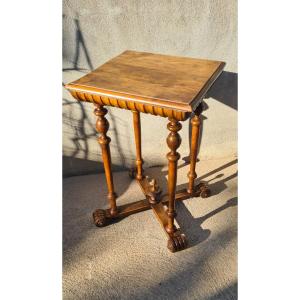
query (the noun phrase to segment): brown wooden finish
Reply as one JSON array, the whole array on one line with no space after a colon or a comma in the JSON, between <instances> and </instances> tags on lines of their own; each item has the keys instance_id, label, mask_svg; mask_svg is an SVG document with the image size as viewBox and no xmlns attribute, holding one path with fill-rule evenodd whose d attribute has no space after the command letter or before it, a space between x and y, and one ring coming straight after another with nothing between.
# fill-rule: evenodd
<instances>
[{"instance_id":1,"label":"brown wooden finish","mask_svg":"<svg viewBox=\"0 0 300 300\"><path fill-rule=\"evenodd\" d=\"M118 213L117 218L123 218L136 213L150 209L154 206L148 202L150 201L146 197L145 199L130 203L124 205L118 206ZM200 196L204 188L205 190L205 185L202 183L196 186L193 193L188 193L186 189L183 189L176 192L175 197L175 201L182 201L191 198ZM108 224L111 221L115 219L110 213L110 209L103 210L98 208L93 214L101 220L96 224L94 216L94 221L97 226L101 227ZM169 194L165 194L161 196L161 203L167 207L169 200ZM145 194L143 187L142 190Z\"/></svg>"},{"instance_id":2,"label":"brown wooden finish","mask_svg":"<svg viewBox=\"0 0 300 300\"><path fill-rule=\"evenodd\" d=\"M209 88L222 71L225 65L224 62L156 54L143 52L130 51L126 51L78 80L66 85L67 90L81 93L82 94L73 96L87 98L87 101L92 101L90 95L104 96L113 99L117 99L124 100L155 107L165 108L187 112L192 112L197 106Z\"/></svg>"},{"instance_id":3,"label":"brown wooden finish","mask_svg":"<svg viewBox=\"0 0 300 300\"><path fill-rule=\"evenodd\" d=\"M197 177L197 175L195 171L197 156L198 144L199 140L200 126L201 120L199 116L198 115L194 115L194 116L191 120L192 127L191 138L190 162L190 170L188 174L189 182L189 186L187 190L190 193L192 193L194 188L194 181Z\"/></svg>"},{"instance_id":4,"label":"brown wooden finish","mask_svg":"<svg viewBox=\"0 0 300 300\"><path fill-rule=\"evenodd\" d=\"M167 126L170 132L167 138L167 144L171 151L166 155L169 161L168 166L168 186L169 202L167 216L168 214L168 225L166 229L168 233L175 233L174 222L174 218L176 217L175 206L175 197L177 177L177 162L180 158L180 154L175 150L179 147L181 143L181 139L178 133L182 126L177 120L173 119L169 119L170 121Z\"/></svg>"},{"instance_id":5,"label":"brown wooden finish","mask_svg":"<svg viewBox=\"0 0 300 300\"><path fill-rule=\"evenodd\" d=\"M70 92L74 98L80 101L85 101L92 102L104 106L111 106L123 109L145 113L163 117L171 117L181 121L185 120L189 117L191 113L182 111L175 109L165 108L160 106L156 106L148 104L144 104L139 102L133 97L127 99L120 97L117 98L109 96L99 95L94 93L89 93L85 91L80 91L80 89L75 90L77 91L71 90Z\"/></svg>"},{"instance_id":6,"label":"brown wooden finish","mask_svg":"<svg viewBox=\"0 0 300 300\"><path fill-rule=\"evenodd\" d=\"M168 237L168 241L167 246L170 251L173 252L179 251L185 249L187 245L187 241L184 234L181 233L179 228L176 228L175 224L173 226L174 231L170 232L167 231L169 222L168 210L165 210L163 204L161 203L157 203L159 204L152 205L152 209L156 217L162 226L165 232Z\"/></svg>"},{"instance_id":7,"label":"brown wooden finish","mask_svg":"<svg viewBox=\"0 0 300 300\"><path fill-rule=\"evenodd\" d=\"M136 149L136 179L141 180L143 177L143 171L142 167L143 161L141 151L141 130L140 117L140 113L136 111L133 111L133 120L134 130Z\"/></svg>"},{"instance_id":8,"label":"brown wooden finish","mask_svg":"<svg viewBox=\"0 0 300 300\"><path fill-rule=\"evenodd\" d=\"M159 204L152 205L151 207L153 210L159 222L167 235L168 237L169 235L166 230L166 229L168 225L168 219L167 212L164 207L162 203L157 203Z\"/></svg>"},{"instance_id":9,"label":"brown wooden finish","mask_svg":"<svg viewBox=\"0 0 300 300\"><path fill-rule=\"evenodd\" d=\"M165 233L168 237L168 241L167 245L168 249L172 252L183 250L187 245L187 241L185 237L181 232L179 228L174 227L174 232L170 233L166 230L168 223L167 206L169 202L169 194L164 194L161 198L161 203L150 204L149 200L148 198L131 203L126 204L118 207L118 218L124 218L132 214L138 213L152 208L155 215L162 227ZM115 220L115 217L111 216L109 209L104 210L98 209L93 213L94 223L99 227L104 226ZM186 189L183 189L175 193L175 201L182 201L193 197L197 197L206 190L206 186L201 183L195 187L193 193L188 193ZM145 188L141 185L144 194L146 194ZM165 207L164 209L163 204Z\"/></svg>"},{"instance_id":10,"label":"brown wooden finish","mask_svg":"<svg viewBox=\"0 0 300 300\"><path fill-rule=\"evenodd\" d=\"M173 252L186 248L187 242L185 236L174 224L174 218L176 217L175 202L194 197L208 197L211 193L207 185L201 182L195 186L197 175L195 171L200 128L200 115L202 111L202 99L209 88L220 74L225 66L224 62L169 56L142 52L126 51L83 77L65 86L77 100L94 103L95 107L94 113L97 117L96 128L99 134L98 141L101 147L108 190L108 197L110 208L105 210L100 209L94 210L93 217L95 225L102 227L114 220L128 216L151 208L168 237L168 249ZM129 174L136 179L146 198L142 200L117 207L111 165L111 158L109 144L111 139L106 135L110 125L105 117L107 110L104 106L111 106L133 111L133 123L135 139L136 153L135 168ZM171 151L167 154L168 162L168 192L162 196L162 191L155 179L145 176L143 167L140 112L169 118L167 127L170 132L167 138L167 144ZM189 180L188 188L176 192L177 172L177 165L180 155L177 151L181 143L181 139L178 133L182 126L179 121L187 120L194 112L194 116L191 121L192 127Z\"/></svg>"},{"instance_id":11,"label":"brown wooden finish","mask_svg":"<svg viewBox=\"0 0 300 300\"><path fill-rule=\"evenodd\" d=\"M96 123L96 128L100 135L99 136L98 141L101 147L102 151L102 155L105 172L108 190L108 198L110 205L110 213L113 217L117 215L116 194L114 191L113 178L111 168L111 160L110 149L109 144L111 140L106 134L109 128L109 123L105 117L107 113L107 109L100 105L96 105L94 112L97 117L98 117Z\"/></svg>"},{"instance_id":12,"label":"brown wooden finish","mask_svg":"<svg viewBox=\"0 0 300 300\"><path fill-rule=\"evenodd\" d=\"M162 192L155 179L152 179L150 180L147 175L145 178L144 176L141 180L137 179L137 181L139 184L144 194L147 198L150 204L155 204L160 202L161 196L161 192Z\"/></svg>"},{"instance_id":13,"label":"brown wooden finish","mask_svg":"<svg viewBox=\"0 0 300 300\"><path fill-rule=\"evenodd\" d=\"M129 170L129 174L130 178L135 179L141 188L142 191L146 197L150 204L154 204L159 203L161 199L161 195L162 191L157 182L155 178L151 178L148 176L143 176L142 179L138 179L136 175L138 173L137 172L136 168L132 168Z\"/></svg>"}]
</instances>

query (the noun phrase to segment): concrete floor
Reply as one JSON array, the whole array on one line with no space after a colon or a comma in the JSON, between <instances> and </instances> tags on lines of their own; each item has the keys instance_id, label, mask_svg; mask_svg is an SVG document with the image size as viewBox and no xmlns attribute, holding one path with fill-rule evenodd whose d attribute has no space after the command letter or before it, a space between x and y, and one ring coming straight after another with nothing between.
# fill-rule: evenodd
<instances>
[{"instance_id":1,"label":"concrete floor","mask_svg":"<svg viewBox=\"0 0 300 300\"><path fill-rule=\"evenodd\" d=\"M98 228L93 225L91 217L93 209L107 207L105 196L107 191L103 174L64 178L63 213L63 245L64 249L63 272L63 289L64 299L230 299L237 299L237 159L234 157L225 159L201 161L196 168L201 180L208 181L214 194L209 199L195 198L186 200L177 204L178 215L176 219L188 239L189 247L183 251L172 254L166 247L167 239L159 224L151 210L139 213L103 228ZM116 189L119 196L118 203L125 203L143 199L143 194L137 184L128 177L126 172L119 172L114 174ZM166 187L166 167L148 169L147 174L156 177L161 186ZM183 187L187 181L188 166L184 166L181 159L178 177L179 188Z\"/></svg>"}]
</instances>

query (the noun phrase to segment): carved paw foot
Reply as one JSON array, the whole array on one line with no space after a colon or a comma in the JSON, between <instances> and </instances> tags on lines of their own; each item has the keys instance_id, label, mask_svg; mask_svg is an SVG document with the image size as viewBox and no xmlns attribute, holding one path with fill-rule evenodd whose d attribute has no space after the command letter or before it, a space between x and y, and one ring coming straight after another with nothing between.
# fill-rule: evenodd
<instances>
[{"instance_id":1,"label":"carved paw foot","mask_svg":"<svg viewBox=\"0 0 300 300\"><path fill-rule=\"evenodd\" d=\"M187 247L187 241L185 235L181 233L175 233L173 237L170 237L167 244L167 248L173 253L184 249Z\"/></svg>"},{"instance_id":2,"label":"carved paw foot","mask_svg":"<svg viewBox=\"0 0 300 300\"><path fill-rule=\"evenodd\" d=\"M99 209L98 209L93 212L93 216L94 224L98 227L102 227L106 225L107 224L107 220L105 212L105 210Z\"/></svg>"},{"instance_id":3,"label":"carved paw foot","mask_svg":"<svg viewBox=\"0 0 300 300\"><path fill-rule=\"evenodd\" d=\"M202 183L201 182L199 188L200 192L200 196L203 198L206 198L210 196L211 196L211 191L206 184Z\"/></svg>"}]
</instances>

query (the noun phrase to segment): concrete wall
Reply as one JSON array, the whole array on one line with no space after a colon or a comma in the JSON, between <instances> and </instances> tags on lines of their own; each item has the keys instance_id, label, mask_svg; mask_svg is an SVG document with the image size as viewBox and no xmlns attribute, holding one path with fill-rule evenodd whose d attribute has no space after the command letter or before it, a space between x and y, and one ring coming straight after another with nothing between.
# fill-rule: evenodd
<instances>
[{"instance_id":1,"label":"concrete wall","mask_svg":"<svg viewBox=\"0 0 300 300\"><path fill-rule=\"evenodd\" d=\"M201 144L200 159L209 159L236 155L237 128L237 1L231 0L192 0L188 1L176 0L127 0L121 1L63 0L63 82L67 82L76 79L127 49L174 55L221 60L227 63L225 70L210 91L205 101L208 109L203 113L203 133ZM100 150L95 137L95 119L92 105L76 102L64 89L63 94L63 137L64 175L71 175L88 173L102 170ZM114 170L133 165L135 152L132 128L132 119L131 112L110 107L109 112L111 147ZM147 166L162 165L166 163L165 155L168 151L165 141L167 134L167 119L143 114L142 119L143 141L143 155ZM184 158L189 152L189 122L185 121L181 130L182 142L180 152Z\"/></svg>"}]
</instances>

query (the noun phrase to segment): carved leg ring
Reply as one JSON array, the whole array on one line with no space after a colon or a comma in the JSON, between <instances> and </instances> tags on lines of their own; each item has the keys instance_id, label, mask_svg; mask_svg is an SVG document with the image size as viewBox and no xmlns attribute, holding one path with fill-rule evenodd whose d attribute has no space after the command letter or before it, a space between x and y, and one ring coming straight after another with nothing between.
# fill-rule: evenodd
<instances>
[{"instance_id":1,"label":"carved leg ring","mask_svg":"<svg viewBox=\"0 0 300 300\"><path fill-rule=\"evenodd\" d=\"M112 172L111 167L111 160L110 149L109 144L111 140L106 134L109 128L109 123L105 116L107 113L107 109L100 105L96 104L95 107L94 114L98 117L96 123L96 128L99 134L98 141L101 147L102 151L102 155L105 172L106 179L108 191L108 196L107 196L110 206L109 212L112 217L116 217L118 213L116 202L116 193L114 192L114 188ZM95 225L100 226L105 226L106 220L105 211L97 209L93 214L94 221Z\"/></svg>"}]
</instances>

